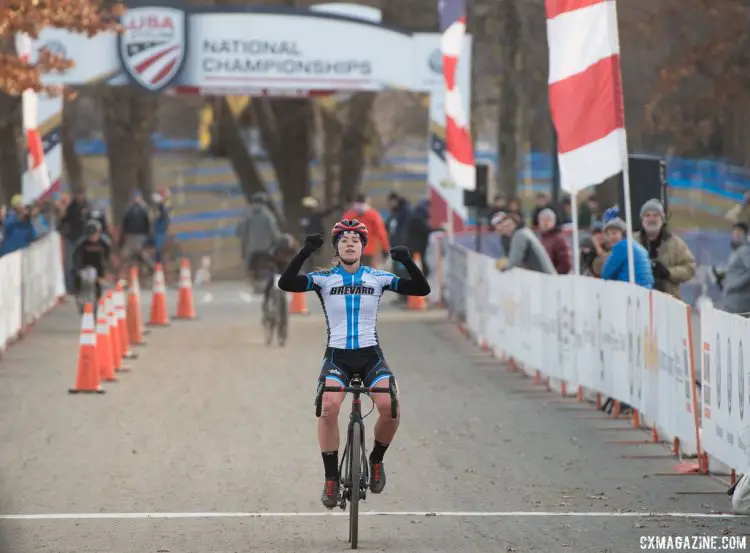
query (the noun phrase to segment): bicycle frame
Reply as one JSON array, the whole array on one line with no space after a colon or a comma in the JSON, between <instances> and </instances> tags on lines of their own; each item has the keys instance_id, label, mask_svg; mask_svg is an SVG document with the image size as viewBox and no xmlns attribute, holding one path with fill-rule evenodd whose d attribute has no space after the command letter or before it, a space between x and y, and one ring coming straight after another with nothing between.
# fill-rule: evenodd
<instances>
[{"instance_id":1,"label":"bicycle frame","mask_svg":"<svg viewBox=\"0 0 750 553\"><path fill-rule=\"evenodd\" d=\"M344 490L340 507L344 510L346 500L351 500L351 495L355 489L351 479L351 461L350 456L353 428L355 424L359 424L361 429L360 436L360 445L361 459L360 463L361 473L359 488L360 498L364 499L369 481L369 466L365 444L365 427L361 409L361 394L388 393L391 397L391 414L394 419L398 414L398 399L396 393L396 385L394 376L390 377L389 387L364 388L360 375L354 375L349 386L345 387L339 387L325 386L325 377L319 380L318 392L316 396L316 417L320 417L322 406L322 397L325 392L352 393L352 408L350 414L346 442L339 469Z\"/></svg>"}]
</instances>

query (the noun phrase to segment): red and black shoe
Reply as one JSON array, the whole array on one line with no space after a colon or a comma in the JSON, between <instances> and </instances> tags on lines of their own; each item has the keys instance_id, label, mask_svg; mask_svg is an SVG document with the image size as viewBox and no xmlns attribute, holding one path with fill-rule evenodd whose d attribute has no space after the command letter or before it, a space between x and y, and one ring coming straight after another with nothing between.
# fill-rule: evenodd
<instances>
[{"instance_id":1,"label":"red and black shoe","mask_svg":"<svg viewBox=\"0 0 750 553\"><path fill-rule=\"evenodd\" d=\"M335 508L338 504L339 500L340 484L338 479L326 479L322 493L321 500L324 506L329 509Z\"/></svg>"},{"instance_id":2,"label":"red and black shoe","mask_svg":"<svg viewBox=\"0 0 750 553\"><path fill-rule=\"evenodd\" d=\"M374 494L378 494L382 492L386 484L386 477L383 462L374 463L371 459L369 463L370 467L370 491Z\"/></svg>"}]
</instances>

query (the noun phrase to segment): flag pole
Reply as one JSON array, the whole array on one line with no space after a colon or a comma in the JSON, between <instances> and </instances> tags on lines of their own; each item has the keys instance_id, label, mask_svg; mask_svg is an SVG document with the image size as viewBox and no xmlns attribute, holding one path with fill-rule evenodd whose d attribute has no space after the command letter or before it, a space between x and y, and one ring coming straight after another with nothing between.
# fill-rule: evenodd
<instances>
[{"instance_id":1,"label":"flag pole","mask_svg":"<svg viewBox=\"0 0 750 553\"><path fill-rule=\"evenodd\" d=\"M630 180L629 177L629 163L627 151L627 141L624 129L621 141L621 148L623 164L623 190L625 209L627 233L627 254L629 277L629 283L635 284L634 265L634 239L632 223L631 208Z\"/></svg>"},{"instance_id":2,"label":"flag pole","mask_svg":"<svg viewBox=\"0 0 750 553\"><path fill-rule=\"evenodd\" d=\"M580 250L579 246L580 242L578 223L578 192L576 189L571 195L571 212L573 228L572 229L572 241L573 255L574 273L576 276L580 276Z\"/></svg>"}]
</instances>

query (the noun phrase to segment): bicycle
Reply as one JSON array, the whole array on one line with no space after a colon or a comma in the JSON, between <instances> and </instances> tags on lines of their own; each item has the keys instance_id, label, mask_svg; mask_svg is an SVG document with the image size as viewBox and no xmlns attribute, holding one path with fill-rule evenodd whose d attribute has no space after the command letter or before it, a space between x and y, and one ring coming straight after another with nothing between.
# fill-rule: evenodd
<instances>
[{"instance_id":1,"label":"bicycle","mask_svg":"<svg viewBox=\"0 0 750 553\"><path fill-rule=\"evenodd\" d=\"M391 414L394 419L398 414L398 402L395 379L391 375L389 386L369 389L363 386L361 375L354 374L349 385L345 388L326 386L324 377L319 383L315 404L316 408L316 417L320 417L322 406L322 397L325 392L343 392L353 394L351 412L347 432L346 444L339 468L340 482L342 490L338 506L345 511L347 499L350 503L349 541L353 550L358 548L358 526L359 500L366 500L366 492L369 486L369 465L365 443L365 431L361 407L360 394L381 393L389 393L391 397ZM356 492L353 482L359 482ZM346 463L346 472L342 471Z\"/></svg>"},{"instance_id":2,"label":"bicycle","mask_svg":"<svg viewBox=\"0 0 750 553\"><path fill-rule=\"evenodd\" d=\"M262 320L265 336L266 344L270 346L273 340L275 334L277 334L277 341L279 346L284 347L288 333L287 294L278 288L278 280L281 276L276 273L269 295L268 300L263 311Z\"/></svg>"}]
</instances>

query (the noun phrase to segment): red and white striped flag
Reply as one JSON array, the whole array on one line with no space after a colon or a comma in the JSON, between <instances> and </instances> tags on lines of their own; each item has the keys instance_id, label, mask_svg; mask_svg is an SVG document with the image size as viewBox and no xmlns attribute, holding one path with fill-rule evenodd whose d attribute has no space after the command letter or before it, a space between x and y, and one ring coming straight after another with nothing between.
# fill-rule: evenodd
<instances>
[{"instance_id":1,"label":"red and white striped flag","mask_svg":"<svg viewBox=\"0 0 750 553\"><path fill-rule=\"evenodd\" d=\"M475 169L473 147L467 115L464 111L456 77L458 64L466 30L466 0L439 0L438 6L441 36L441 48L443 67L443 74L446 87L445 100L446 121L445 125L446 159L450 176L458 187L467 190L475 190Z\"/></svg>"},{"instance_id":2,"label":"red and white striped flag","mask_svg":"<svg viewBox=\"0 0 750 553\"><path fill-rule=\"evenodd\" d=\"M24 201L28 204L33 202L48 192L52 186L49 173L45 159L45 152L41 134L38 128L39 100L37 93L29 88L22 93L22 118L26 141L27 158L28 162L23 184L23 193ZM29 61L31 57L31 38L26 33L18 33L16 37L16 47L18 56L25 61Z\"/></svg>"},{"instance_id":3,"label":"red and white striped flag","mask_svg":"<svg viewBox=\"0 0 750 553\"><path fill-rule=\"evenodd\" d=\"M571 193L595 185L627 168L627 155L616 4L614 0L546 0L549 59L549 98L551 114L557 134L561 188Z\"/></svg>"}]
</instances>

